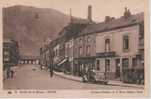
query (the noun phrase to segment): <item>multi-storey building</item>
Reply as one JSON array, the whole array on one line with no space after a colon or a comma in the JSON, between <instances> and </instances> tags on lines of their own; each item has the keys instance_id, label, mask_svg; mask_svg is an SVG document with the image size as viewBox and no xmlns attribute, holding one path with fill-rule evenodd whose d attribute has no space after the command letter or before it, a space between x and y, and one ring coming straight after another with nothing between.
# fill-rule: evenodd
<instances>
[{"instance_id":1,"label":"multi-storey building","mask_svg":"<svg viewBox=\"0 0 151 99\"><path fill-rule=\"evenodd\" d=\"M54 43L56 41L51 41L50 39L47 39L44 43L42 47L40 49L40 54L39 63L41 66L41 68L44 67L48 69L49 67L50 69L50 67L53 63L54 52L53 54Z\"/></svg>"},{"instance_id":2,"label":"multi-storey building","mask_svg":"<svg viewBox=\"0 0 151 99\"><path fill-rule=\"evenodd\" d=\"M6 71L11 70L9 69L13 66L16 66L18 63L20 57L19 54L19 46L17 41L9 39L4 39L3 44L3 69L4 73L3 71L4 78L5 80L5 75Z\"/></svg>"},{"instance_id":3,"label":"multi-storey building","mask_svg":"<svg viewBox=\"0 0 151 99\"><path fill-rule=\"evenodd\" d=\"M62 58L61 56L60 58L60 51L59 53L60 49L60 44L59 39L56 39L55 42L55 44L53 48L54 57L53 58L53 64L55 69L61 71L62 71L62 68L59 63L60 63L60 62Z\"/></svg>"},{"instance_id":4,"label":"multi-storey building","mask_svg":"<svg viewBox=\"0 0 151 99\"><path fill-rule=\"evenodd\" d=\"M104 27L103 29L99 29L96 36L96 66L97 70L104 71L104 69L107 73L107 77L110 79L114 79L119 78L122 80L128 79L128 77L138 76L140 76L135 73L139 72L143 72L141 74L145 73L143 71L144 65L142 64L143 60L142 59L141 61L139 56L141 55L140 50L140 45L139 43L144 39L140 40L141 33L142 34L144 34L144 31L142 31L143 27L142 28L143 22L143 13L140 13L140 14L124 16L118 19L111 20L102 24L97 24L101 26L99 27ZM135 72L136 69L141 70Z\"/></svg>"},{"instance_id":5,"label":"multi-storey building","mask_svg":"<svg viewBox=\"0 0 151 99\"><path fill-rule=\"evenodd\" d=\"M89 6L88 11L88 19L78 19L74 18L71 16L70 15L71 20L70 18L70 23L60 31L58 39L59 37L60 41L58 44L57 46L56 44L56 49L58 48L59 50L58 55L59 61L57 65L59 65L61 69L65 72L70 74L74 74L74 70L73 67L74 69L73 63L74 51L73 53L74 49L74 37L84 29L88 24L92 23L91 16L90 17L91 13L91 6Z\"/></svg>"},{"instance_id":6,"label":"multi-storey building","mask_svg":"<svg viewBox=\"0 0 151 99\"><path fill-rule=\"evenodd\" d=\"M59 34L60 34L57 41L53 47L54 55L53 60L55 65L63 71L67 72L74 75L81 76L82 70L85 69L93 69L97 71L98 72L105 72L105 75L107 79L112 79L121 80L125 82L139 82L143 83L144 79L144 14L140 13L132 15L130 11L126 8L124 14L124 15L119 18L115 19L114 17L106 16L104 21L100 23L93 23L91 17L92 12L91 11L91 6L89 6L88 9L88 19L86 20L77 20L71 19L71 22L64 28L62 30Z\"/></svg>"},{"instance_id":7,"label":"multi-storey building","mask_svg":"<svg viewBox=\"0 0 151 99\"><path fill-rule=\"evenodd\" d=\"M96 34L91 34L82 32L74 38L74 66L75 64L74 69L75 74L80 76L82 72L83 69L85 68L89 69L93 69L95 65L95 40Z\"/></svg>"},{"instance_id":8,"label":"multi-storey building","mask_svg":"<svg viewBox=\"0 0 151 99\"><path fill-rule=\"evenodd\" d=\"M4 68L2 69L6 69L8 67L9 69L10 66L14 66L18 64L19 56L19 49L18 42L13 40L8 39L4 39L3 44L3 62Z\"/></svg>"},{"instance_id":9,"label":"multi-storey building","mask_svg":"<svg viewBox=\"0 0 151 99\"><path fill-rule=\"evenodd\" d=\"M60 67L63 67L63 71L69 73L69 74L73 73L73 52L74 36L76 35L84 28L85 28L88 23L88 21L86 20L79 19L81 20L72 19L70 23L64 28L63 29L60 33L60 41L58 45L59 52L58 53L59 62L58 65L63 65Z\"/></svg>"},{"instance_id":10,"label":"multi-storey building","mask_svg":"<svg viewBox=\"0 0 151 99\"><path fill-rule=\"evenodd\" d=\"M79 76L83 68L87 68L94 69L101 72L105 71L106 73L106 77L109 79L117 79L122 80L126 82L132 82L132 80L135 79L135 81L141 77L140 79L144 79L144 27L144 17L143 13L139 13L132 16L130 11L126 9L123 16L117 19L113 17L109 17L109 16L105 17L105 21L97 24L91 24L89 25L74 38L74 70ZM133 78L134 79L129 80L129 78Z\"/></svg>"}]
</instances>

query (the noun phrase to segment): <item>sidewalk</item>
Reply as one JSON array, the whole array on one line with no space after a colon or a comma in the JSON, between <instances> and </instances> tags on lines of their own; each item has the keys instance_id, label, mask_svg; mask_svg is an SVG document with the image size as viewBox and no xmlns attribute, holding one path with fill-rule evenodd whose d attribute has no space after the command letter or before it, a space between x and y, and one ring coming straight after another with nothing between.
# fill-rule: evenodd
<instances>
[{"instance_id":1,"label":"sidewalk","mask_svg":"<svg viewBox=\"0 0 151 99\"><path fill-rule=\"evenodd\" d=\"M127 87L139 88L143 89L144 87L144 85L132 84L124 83L120 81L118 81L110 80L108 83L108 85L118 86Z\"/></svg>"},{"instance_id":2,"label":"sidewalk","mask_svg":"<svg viewBox=\"0 0 151 99\"><path fill-rule=\"evenodd\" d=\"M75 81L80 82L82 82L82 78L70 75L65 74L62 72L55 72L54 70L54 74L63 78Z\"/></svg>"},{"instance_id":3,"label":"sidewalk","mask_svg":"<svg viewBox=\"0 0 151 99\"><path fill-rule=\"evenodd\" d=\"M127 84L120 81L109 80L108 85L116 86L129 87L141 88L142 90L144 87L144 85L132 84ZM54 74L63 78L75 81L80 82L82 82L82 78L80 77L78 77L70 75L65 74L61 72L54 72Z\"/></svg>"}]
</instances>

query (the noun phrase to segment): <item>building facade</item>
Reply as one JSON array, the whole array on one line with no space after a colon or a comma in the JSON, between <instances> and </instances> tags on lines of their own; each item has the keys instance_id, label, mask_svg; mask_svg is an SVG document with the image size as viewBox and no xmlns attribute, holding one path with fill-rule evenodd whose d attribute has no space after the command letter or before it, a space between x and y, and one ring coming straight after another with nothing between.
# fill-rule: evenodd
<instances>
[{"instance_id":1,"label":"building facade","mask_svg":"<svg viewBox=\"0 0 151 99\"><path fill-rule=\"evenodd\" d=\"M44 67L47 69L50 69L48 68L52 67L53 63L54 59L53 61L54 57L54 45L55 39L54 41L48 40L46 41L48 42L44 42L44 43L40 49L40 52L39 63L41 66L41 70L43 66Z\"/></svg>"},{"instance_id":2,"label":"building facade","mask_svg":"<svg viewBox=\"0 0 151 99\"><path fill-rule=\"evenodd\" d=\"M74 69L75 75L81 76L83 68L84 69L93 69L95 66L95 46L96 48L95 44L95 40L96 34L79 34L78 36L74 38Z\"/></svg>"},{"instance_id":3,"label":"building facade","mask_svg":"<svg viewBox=\"0 0 151 99\"><path fill-rule=\"evenodd\" d=\"M74 71L79 74L75 74L81 76L82 70L85 68L95 69L97 71L106 73L106 78L112 80L120 80L124 82L135 83L144 83L144 14L140 13L133 15L132 16L130 11L126 9L123 16L117 19L113 17L109 17L109 16L105 17L105 21L97 24L91 24L89 25L81 32L74 39Z\"/></svg>"},{"instance_id":4,"label":"building facade","mask_svg":"<svg viewBox=\"0 0 151 99\"><path fill-rule=\"evenodd\" d=\"M52 58L54 67L57 67L57 70L70 74L77 76L82 76L83 70L95 70L98 72L105 72L105 77L110 80L120 80L124 82L135 83L144 83L144 13L140 13L132 15L130 11L126 8L125 9L124 15L119 18L115 19L114 17L106 16L104 21L99 23L96 23L92 22L92 15L91 6L89 6L88 9L88 19L86 20L77 20L71 19L71 22L65 27L63 29L59 34L61 35L57 39L57 41L54 45L53 47L48 47L53 49L54 57Z\"/></svg>"},{"instance_id":5,"label":"building facade","mask_svg":"<svg viewBox=\"0 0 151 99\"><path fill-rule=\"evenodd\" d=\"M131 15L126 18L126 19L123 17L117 20L115 20L115 23L120 20L120 23L116 23L121 25L109 27L111 30L105 30L102 32L98 32L96 38L96 69L102 71L106 71L107 75L106 75L108 79L114 79L121 80L125 82L133 82L138 83L141 81L138 79L142 79L142 83L143 83L144 75L144 61L143 57L144 53L143 48L143 44L144 38L141 36L144 35L143 26L144 22L143 17L143 13L141 13L136 15ZM124 21L128 22L124 24ZM112 23L113 22L109 23L112 24ZM111 28L114 27L113 29ZM128 79L131 78L133 79Z\"/></svg>"},{"instance_id":6,"label":"building facade","mask_svg":"<svg viewBox=\"0 0 151 99\"><path fill-rule=\"evenodd\" d=\"M19 56L19 46L17 41L12 40L8 39L4 39L3 44L3 67L4 65L3 69L6 69L10 67L11 66L13 66L17 65L20 57Z\"/></svg>"},{"instance_id":7,"label":"building facade","mask_svg":"<svg viewBox=\"0 0 151 99\"><path fill-rule=\"evenodd\" d=\"M72 39L70 40L68 40L65 44L65 57L68 61L68 65L67 70L71 73L73 74L74 70L73 72L74 69L72 68L74 68L73 63L73 52L74 54L73 49L73 44L74 40Z\"/></svg>"},{"instance_id":8,"label":"building facade","mask_svg":"<svg viewBox=\"0 0 151 99\"><path fill-rule=\"evenodd\" d=\"M10 71L10 70L13 66L17 66L20 58L19 51L19 46L17 41L9 39L4 39L3 42L3 79L6 79L7 72Z\"/></svg>"}]
</instances>

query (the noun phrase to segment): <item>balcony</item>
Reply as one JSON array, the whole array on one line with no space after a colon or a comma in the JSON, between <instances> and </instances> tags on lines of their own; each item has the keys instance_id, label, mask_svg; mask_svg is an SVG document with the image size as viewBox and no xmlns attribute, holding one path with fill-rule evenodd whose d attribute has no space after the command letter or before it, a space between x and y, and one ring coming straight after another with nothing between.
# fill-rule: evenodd
<instances>
[{"instance_id":1,"label":"balcony","mask_svg":"<svg viewBox=\"0 0 151 99\"><path fill-rule=\"evenodd\" d=\"M96 53L96 57L99 58L111 57L115 57L116 55L116 53L112 51L113 52L106 52L100 53Z\"/></svg>"}]
</instances>

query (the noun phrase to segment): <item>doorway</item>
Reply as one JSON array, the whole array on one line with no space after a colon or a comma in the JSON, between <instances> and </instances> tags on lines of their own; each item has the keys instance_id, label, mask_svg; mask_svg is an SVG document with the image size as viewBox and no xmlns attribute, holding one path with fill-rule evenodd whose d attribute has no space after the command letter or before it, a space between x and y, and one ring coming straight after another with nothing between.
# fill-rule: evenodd
<instances>
[{"instance_id":1,"label":"doorway","mask_svg":"<svg viewBox=\"0 0 151 99\"><path fill-rule=\"evenodd\" d=\"M115 73L116 76L114 77L119 78L120 78L120 59L116 59L115 61L117 62L115 62L116 68L116 75Z\"/></svg>"}]
</instances>

